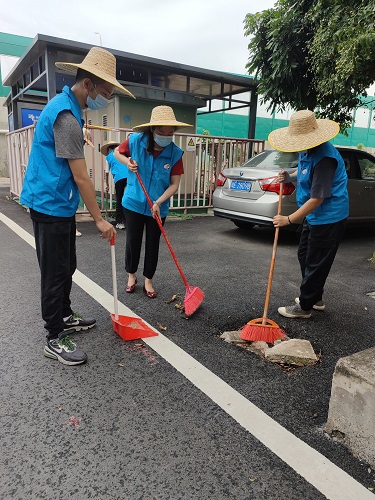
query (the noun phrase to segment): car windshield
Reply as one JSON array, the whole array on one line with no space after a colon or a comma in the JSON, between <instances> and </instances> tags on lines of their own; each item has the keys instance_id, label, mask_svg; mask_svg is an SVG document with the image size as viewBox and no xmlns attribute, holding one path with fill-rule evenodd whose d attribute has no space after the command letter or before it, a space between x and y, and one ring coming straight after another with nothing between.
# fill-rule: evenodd
<instances>
[{"instance_id":1,"label":"car windshield","mask_svg":"<svg viewBox=\"0 0 375 500\"><path fill-rule=\"evenodd\" d=\"M258 167L262 169L269 170L276 170L285 169L296 168L298 163L298 153L294 153L282 152L274 150L268 150L258 154L246 162L240 167Z\"/></svg>"}]
</instances>

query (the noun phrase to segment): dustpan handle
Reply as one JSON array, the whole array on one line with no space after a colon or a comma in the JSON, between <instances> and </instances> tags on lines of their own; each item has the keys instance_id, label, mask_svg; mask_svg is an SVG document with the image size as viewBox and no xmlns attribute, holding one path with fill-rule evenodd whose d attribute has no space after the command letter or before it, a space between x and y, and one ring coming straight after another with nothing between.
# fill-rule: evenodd
<instances>
[{"instance_id":1,"label":"dustpan handle","mask_svg":"<svg viewBox=\"0 0 375 500\"><path fill-rule=\"evenodd\" d=\"M110 241L111 251L112 274L113 288L114 304L115 320L118 320L119 315L118 312L118 305L117 284L116 268L115 251L115 237L113 236Z\"/></svg>"},{"instance_id":2,"label":"dustpan handle","mask_svg":"<svg viewBox=\"0 0 375 500\"><path fill-rule=\"evenodd\" d=\"M262 320L262 324L267 324L267 316L269 304L272 283L275 264L277 247L279 232L280 227L275 227L275 231L272 254L270 268L268 282L264 307L263 317ZM281 214L282 201L284 182L280 182L280 187L278 203L277 215Z\"/></svg>"}]
</instances>

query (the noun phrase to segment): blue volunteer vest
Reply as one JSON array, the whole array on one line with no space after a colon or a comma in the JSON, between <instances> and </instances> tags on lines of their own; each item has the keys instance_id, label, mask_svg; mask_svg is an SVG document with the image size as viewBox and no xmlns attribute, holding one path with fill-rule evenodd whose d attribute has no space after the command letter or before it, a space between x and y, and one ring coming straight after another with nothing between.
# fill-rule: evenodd
<instances>
[{"instance_id":1,"label":"blue volunteer vest","mask_svg":"<svg viewBox=\"0 0 375 500\"><path fill-rule=\"evenodd\" d=\"M108 162L109 169L113 177L115 183L120 180L127 178L128 174L128 168L114 157L114 152L110 151L106 158L107 164Z\"/></svg>"},{"instance_id":2,"label":"blue volunteer vest","mask_svg":"<svg viewBox=\"0 0 375 500\"><path fill-rule=\"evenodd\" d=\"M327 157L336 159L338 163L335 172L330 197L323 200L322 204L306 217L307 221L312 225L331 224L342 220L348 217L349 213L349 204L347 188L347 183L348 179L343 159L335 147L331 143L327 142L316 148L313 152L306 154L304 153L299 155L297 180L297 193L296 198L297 204L300 208L310 197L313 169L322 158Z\"/></svg>"},{"instance_id":3,"label":"blue volunteer vest","mask_svg":"<svg viewBox=\"0 0 375 500\"><path fill-rule=\"evenodd\" d=\"M170 178L173 165L182 158L183 150L173 143L173 142L163 149L157 158L155 158L147 153L147 135L142 133L134 133L129 136L129 146L132 159L138 163L138 171L149 195L152 201L157 200L165 191L170 185ZM123 196L122 205L126 208L141 214L151 216L149 205L138 180L135 174L129 170L128 174L127 187ZM161 217L166 217L169 210L169 199L161 204L160 211Z\"/></svg>"},{"instance_id":4,"label":"blue volunteer vest","mask_svg":"<svg viewBox=\"0 0 375 500\"><path fill-rule=\"evenodd\" d=\"M59 113L65 110L70 110L82 128L84 123L80 106L74 94L68 86L64 86L62 93L56 96L47 103L40 116L37 123L33 142L20 199L21 203L39 212L49 215L63 217L70 217L74 215L78 207L79 201L79 192L67 160L56 156L54 136L54 124Z\"/></svg>"}]
</instances>

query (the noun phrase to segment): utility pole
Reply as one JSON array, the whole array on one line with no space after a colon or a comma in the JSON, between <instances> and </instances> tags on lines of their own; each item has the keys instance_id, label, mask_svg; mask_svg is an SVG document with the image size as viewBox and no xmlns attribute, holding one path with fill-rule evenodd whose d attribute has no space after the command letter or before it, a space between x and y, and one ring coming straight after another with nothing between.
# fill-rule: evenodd
<instances>
[{"instance_id":1,"label":"utility pole","mask_svg":"<svg viewBox=\"0 0 375 500\"><path fill-rule=\"evenodd\" d=\"M101 33L99 32L94 32L94 34L98 34L100 39L100 46L102 46L102 40Z\"/></svg>"}]
</instances>

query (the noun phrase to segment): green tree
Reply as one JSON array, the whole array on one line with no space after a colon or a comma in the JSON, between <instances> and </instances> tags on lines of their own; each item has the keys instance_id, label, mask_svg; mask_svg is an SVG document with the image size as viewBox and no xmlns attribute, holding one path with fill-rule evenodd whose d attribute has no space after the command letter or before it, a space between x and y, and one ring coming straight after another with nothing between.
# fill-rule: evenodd
<instances>
[{"instance_id":1,"label":"green tree","mask_svg":"<svg viewBox=\"0 0 375 500\"><path fill-rule=\"evenodd\" d=\"M320 116L329 118L339 122L343 132L352 123L351 111L361 104L360 96L375 80L375 0L351 0L347 3L340 0L278 0L273 8L254 14L248 14L244 20L245 36L251 37L249 44L249 61L247 65L248 72L259 78L259 91L271 111L278 109L283 110L289 105L295 109L309 109L317 111Z\"/></svg>"}]
</instances>

